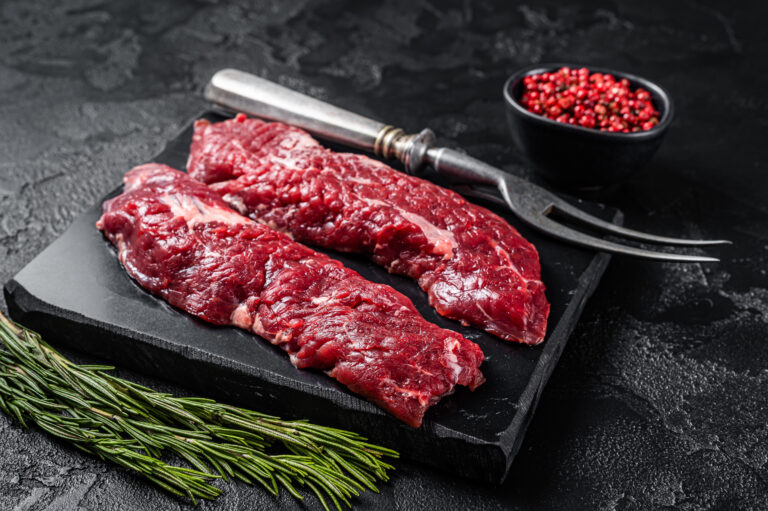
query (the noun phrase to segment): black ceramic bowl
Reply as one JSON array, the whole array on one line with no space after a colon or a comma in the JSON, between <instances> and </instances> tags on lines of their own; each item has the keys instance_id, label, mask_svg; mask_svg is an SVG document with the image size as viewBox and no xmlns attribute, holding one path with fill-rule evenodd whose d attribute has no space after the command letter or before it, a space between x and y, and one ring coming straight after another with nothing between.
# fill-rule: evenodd
<instances>
[{"instance_id":1,"label":"black ceramic bowl","mask_svg":"<svg viewBox=\"0 0 768 511\"><path fill-rule=\"evenodd\" d=\"M568 64L541 64L522 69L507 80L503 90L507 115L514 143L534 167L552 182L564 186L583 189L598 188L624 181L648 162L660 145L673 117L673 105L668 93L658 85L640 77L610 69L587 66L591 72L609 73L618 79L627 78L633 90L640 86L650 92L654 104L660 115L659 124L650 130L633 133L606 132L558 122L528 111L519 101L524 91L523 78L528 75L554 71L564 66L575 67Z\"/></svg>"}]
</instances>

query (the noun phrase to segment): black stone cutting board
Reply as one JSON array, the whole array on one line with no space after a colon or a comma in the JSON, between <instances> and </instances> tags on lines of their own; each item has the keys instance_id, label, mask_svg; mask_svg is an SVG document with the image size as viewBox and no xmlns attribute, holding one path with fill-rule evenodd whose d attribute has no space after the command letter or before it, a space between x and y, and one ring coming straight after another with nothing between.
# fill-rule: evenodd
<instances>
[{"instance_id":1,"label":"black stone cutting board","mask_svg":"<svg viewBox=\"0 0 768 511\"><path fill-rule=\"evenodd\" d=\"M294 369L285 353L255 336L239 329L209 325L173 308L139 288L122 269L111 246L94 226L101 212L100 202L88 210L61 236L5 285L5 295L12 318L41 333L49 342L88 353L126 367L177 382L201 394L285 417L303 418L356 431L376 442L399 450L403 456L460 475L492 482L502 481L519 446L542 391L585 304L606 268L610 257L558 243L528 229L501 208L484 204L505 217L538 247L551 310L546 341L536 348L510 343L437 315L427 302L426 295L409 279L395 276L359 257L324 251L372 281L386 283L408 296L427 320L459 332L480 345L487 357L482 369L488 381L474 392L462 388L429 411L421 428L412 429L347 390L321 372ZM154 160L181 169L185 167L192 130L190 125ZM590 204L581 204L592 213L620 222L620 213ZM207 118L220 121L218 114L208 113Z\"/></svg>"}]
</instances>

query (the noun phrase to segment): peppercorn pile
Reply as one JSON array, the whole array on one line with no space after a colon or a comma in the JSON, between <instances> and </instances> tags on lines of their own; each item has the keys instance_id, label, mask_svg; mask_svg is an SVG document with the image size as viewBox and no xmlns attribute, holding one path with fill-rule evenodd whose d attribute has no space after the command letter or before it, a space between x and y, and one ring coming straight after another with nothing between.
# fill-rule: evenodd
<instances>
[{"instance_id":1,"label":"peppercorn pile","mask_svg":"<svg viewBox=\"0 0 768 511\"><path fill-rule=\"evenodd\" d=\"M650 130L659 123L659 113L654 107L650 93L641 87L631 91L629 80L623 78L617 81L612 74L592 73L586 68L574 69L564 67L554 72L528 75L523 79L525 89L520 101L529 111L559 122L611 132L629 133Z\"/></svg>"}]
</instances>

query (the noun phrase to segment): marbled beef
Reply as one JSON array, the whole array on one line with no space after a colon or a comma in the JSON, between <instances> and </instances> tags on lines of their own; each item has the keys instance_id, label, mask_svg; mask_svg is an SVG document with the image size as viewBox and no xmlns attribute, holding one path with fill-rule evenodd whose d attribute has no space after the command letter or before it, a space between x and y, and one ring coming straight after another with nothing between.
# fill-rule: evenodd
<instances>
[{"instance_id":1,"label":"marbled beef","mask_svg":"<svg viewBox=\"0 0 768 511\"><path fill-rule=\"evenodd\" d=\"M233 325L249 330L287 351L295 367L320 369L413 427L419 426L427 409L460 384L474 389L485 380L479 369L484 357L479 347L457 333L437 327L423 319L408 298L388 286L370 282L338 262L291 240L288 236L238 214L205 185L170 167L149 163L133 169L125 177L124 193L104 203L102 216L97 225L117 248L119 259L130 275L145 289L167 300L170 304L216 325Z\"/></svg>"},{"instance_id":2,"label":"marbled beef","mask_svg":"<svg viewBox=\"0 0 768 511\"><path fill-rule=\"evenodd\" d=\"M536 249L503 219L486 209L468 202L456 193L424 180L401 173L380 162L358 154L335 153L324 148L305 131L278 123L267 123L240 115L234 119L214 124L204 120L197 121L187 169L191 176L211 185L229 204L239 211L291 235L299 241L341 251L365 254L392 272L414 278L428 295L430 303L440 314L483 329L504 339L535 345L544 339L549 310Z\"/></svg>"}]
</instances>

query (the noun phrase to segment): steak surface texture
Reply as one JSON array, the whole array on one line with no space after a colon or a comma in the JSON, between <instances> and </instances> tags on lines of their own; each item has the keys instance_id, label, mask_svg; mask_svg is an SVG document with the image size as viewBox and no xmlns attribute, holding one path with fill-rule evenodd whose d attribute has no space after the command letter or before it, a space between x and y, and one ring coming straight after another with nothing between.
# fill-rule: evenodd
<instances>
[{"instance_id":1,"label":"steak surface texture","mask_svg":"<svg viewBox=\"0 0 768 511\"><path fill-rule=\"evenodd\" d=\"M326 149L303 130L279 123L268 123L240 115L233 119L213 124L203 119L196 123L187 169L191 176L208 184L227 202L241 213L291 235L298 241L340 251L364 254L393 273L414 278L428 295L430 304L442 315L485 330L506 340L538 345L544 338L549 310L536 249L503 219L490 211L467 201L457 193L427 181L399 172L380 162L359 154L337 153Z\"/></svg>"},{"instance_id":2,"label":"steak surface texture","mask_svg":"<svg viewBox=\"0 0 768 511\"><path fill-rule=\"evenodd\" d=\"M407 297L386 285L372 283L338 262L294 241L286 235L236 213L209 187L165 165L147 164L132 169L124 178L124 193L105 202L98 226L116 247L121 264L141 286L176 307L216 325L233 325L257 334L286 351L295 367L321 370L413 427L419 426L427 409L461 384L474 389L485 380L479 369L484 357L479 347L456 332L440 328L424 320Z\"/></svg>"}]
</instances>

